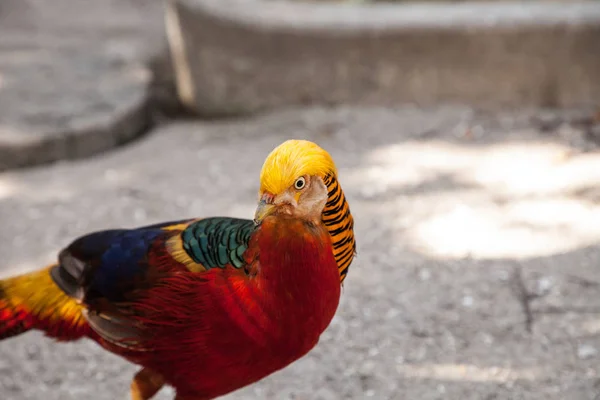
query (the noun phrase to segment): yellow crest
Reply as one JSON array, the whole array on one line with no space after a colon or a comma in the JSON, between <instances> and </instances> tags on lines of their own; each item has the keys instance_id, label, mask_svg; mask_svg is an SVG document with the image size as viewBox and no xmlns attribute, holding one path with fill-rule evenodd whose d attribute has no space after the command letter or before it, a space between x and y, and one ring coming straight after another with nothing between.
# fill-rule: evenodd
<instances>
[{"instance_id":1,"label":"yellow crest","mask_svg":"<svg viewBox=\"0 0 600 400\"><path fill-rule=\"evenodd\" d=\"M281 193L289 188L298 177L305 175L315 175L323 177L328 174L337 175L337 170L333 161L329 153L314 143L306 140L288 140L277 147L268 155L263 165L260 176L260 193L268 192L275 195Z\"/></svg>"}]
</instances>

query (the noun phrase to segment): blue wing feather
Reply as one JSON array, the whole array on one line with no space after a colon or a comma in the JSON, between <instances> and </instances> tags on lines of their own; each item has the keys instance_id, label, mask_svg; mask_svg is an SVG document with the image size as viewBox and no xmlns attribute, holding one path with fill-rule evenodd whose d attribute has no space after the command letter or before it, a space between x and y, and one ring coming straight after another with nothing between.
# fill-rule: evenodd
<instances>
[{"instance_id":1,"label":"blue wing feather","mask_svg":"<svg viewBox=\"0 0 600 400\"><path fill-rule=\"evenodd\" d=\"M115 230L93 233L80 238L71 244L66 250L69 257L74 257L88 265L85 278L86 297L103 297L111 301L119 301L123 299L125 293L134 282L145 274L147 267L146 256L151 245L158 237L165 232L160 229L153 229L149 230Z\"/></svg>"},{"instance_id":2,"label":"blue wing feather","mask_svg":"<svg viewBox=\"0 0 600 400\"><path fill-rule=\"evenodd\" d=\"M66 293L89 300L100 297L112 301L124 301L130 290L135 289L138 282L143 281L148 272L149 266L147 262L147 257L150 247L159 240L161 236L167 237L169 233L162 228L190 221L191 220L170 222L133 229L118 229L95 232L78 238L62 251L59 257L59 264L54 270L52 274L55 281Z\"/></svg>"}]
</instances>

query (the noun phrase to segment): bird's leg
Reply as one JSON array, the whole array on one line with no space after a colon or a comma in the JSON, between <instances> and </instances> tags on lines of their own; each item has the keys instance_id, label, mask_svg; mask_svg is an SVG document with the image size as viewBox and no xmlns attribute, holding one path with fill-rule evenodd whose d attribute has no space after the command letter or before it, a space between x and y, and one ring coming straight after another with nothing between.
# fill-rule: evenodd
<instances>
[{"instance_id":1,"label":"bird's leg","mask_svg":"<svg viewBox=\"0 0 600 400\"><path fill-rule=\"evenodd\" d=\"M147 368L144 368L136 373L131 384L131 400L149 400L162 388L165 382L163 377L159 374Z\"/></svg>"}]
</instances>

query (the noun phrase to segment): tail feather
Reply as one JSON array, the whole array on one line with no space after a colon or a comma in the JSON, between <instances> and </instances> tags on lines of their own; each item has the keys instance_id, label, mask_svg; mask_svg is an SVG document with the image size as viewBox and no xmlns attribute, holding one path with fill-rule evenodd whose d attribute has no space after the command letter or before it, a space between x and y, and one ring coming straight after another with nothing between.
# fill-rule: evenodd
<instances>
[{"instance_id":1,"label":"tail feather","mask_svg":"<svg viewBox=\"0 0 600 400\"><path fill-rule=\"evenodd\" d=\"M33 325L33 317L21 307L17 306L13 306L6 300L4 291L0 288L0 340L20 334L31 329Z\"/></svg>"},{"instance_id":2,"label":"tail feather","mask_svg":"<svg viewBox=\"0 0 600 400\"><path fill-rule=\"evenodd\" d=\"M89 334L89 326L82 313L83 306L63 292L53 281L50 274L51 266L45 269L0 281L0 340L14 336L32 329L42 330L49 336L61 340L74 340Z\"/></svg>"}]
</instances>

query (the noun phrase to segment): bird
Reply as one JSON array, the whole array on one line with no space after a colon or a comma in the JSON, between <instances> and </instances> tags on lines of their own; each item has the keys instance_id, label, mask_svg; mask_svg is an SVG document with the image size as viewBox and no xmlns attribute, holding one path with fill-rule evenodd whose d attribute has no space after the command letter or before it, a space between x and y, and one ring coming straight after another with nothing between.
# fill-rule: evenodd
<instances>
[{"instance_id":1,"label":"bird","mask_svg":"<svg viewBox=\"0 0 600 400\"><path fill-rule=\"evenodd\" d=\"M291 139L283 142L268 154L261 169L257 205L253 218L213 217L184 219L129 229L110 229L93 232L77 238L59 252L55 262L44 268L0 280L0 341L35 329L58 342L86 339L138 366L129 389L131 400L149 400L165 385L174 388L176 400L210 400L250 385L286 367L313 349L337 312L345 279L356 252L353 216L338 179L338 171L330 154L316 143L307 140Z\"/></svg>"}]
</instances>

